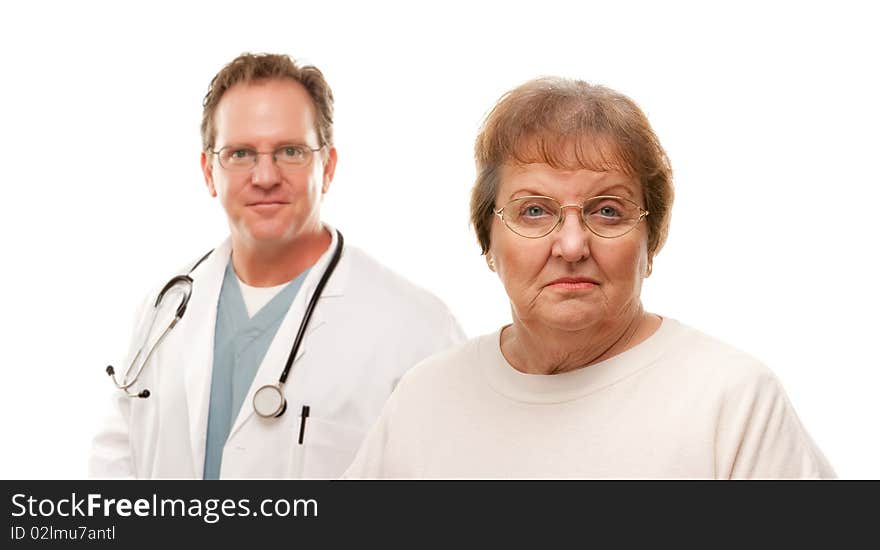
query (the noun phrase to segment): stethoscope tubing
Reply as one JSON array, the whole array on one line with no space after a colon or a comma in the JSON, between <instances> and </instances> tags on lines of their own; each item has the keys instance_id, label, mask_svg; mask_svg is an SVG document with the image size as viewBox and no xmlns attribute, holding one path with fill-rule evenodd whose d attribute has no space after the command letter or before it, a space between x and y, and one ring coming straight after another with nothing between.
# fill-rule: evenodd
<instances>
[{"instance_id":1,"label":"stethoscope tubing","mask_svg":"<svg viewBox=\"0 0 880 550\"><path fill-rule=\"evenodd\" d=\"M341 233L337 229L337 244L333 254L313 293L305 311L296 336L284 368L277 383L262 386L255 391L252 402L255 413L259 416L265 418L277 418L283 415L287 408L287 404L283 389L315 307L327 282L338 264L343 249L344 239Z\"/></svg>"},{"instance_id":2,"label":"stethoscope tubing","mask_svg":"<svg viewBox=\"0 0 880 550\"><path fill-rule=\"evenodd\" d=\"M286 362L285 367L280 376L278 383L280 387L284 385L295 359L296 354L299 348L317 302L320 297L327 282L334 271L341 257L344 243L344 239L341 233L337 229L337 245L327 267L317 285L307 306L289 355Z\"/></svg>"},{"instance_id":3,"label":"stethoscope tubing","mask_svg":"<svg viewBox=\"0 0 880 550\"><path fill-rule=\"evenodd\" d=\"M190 269L187 274L177 276L168 281L159 293L154 304L154 312L144 341L126 370L121 383L117 381L113 367L108 365L106 371L118 389L122 390L128 397L149 398L150 392L146 389L138 393L128 391L138 380L143 370L155 351L165 338L184 316L193 288L193 281L191 275L195 269L209 257L213 249L199 259ZM307 306L283 370L277 383L259 389L258 393L264 389L270 389L276 391L281 405L271 412L262 412L254 402L255 413L264 417L278 417L287 409L282 390L296 357L297 352L301 344L313 312L326 284L340 260L344 244L344 239L340 231L336 230L337 242L332 256L313 293ZM173 288L182 285L185 290L183 298L172 320L149 350L129 381L129 376L143 353L159 313L159 306L167 293Z\"/></svg>"}]
</instances>

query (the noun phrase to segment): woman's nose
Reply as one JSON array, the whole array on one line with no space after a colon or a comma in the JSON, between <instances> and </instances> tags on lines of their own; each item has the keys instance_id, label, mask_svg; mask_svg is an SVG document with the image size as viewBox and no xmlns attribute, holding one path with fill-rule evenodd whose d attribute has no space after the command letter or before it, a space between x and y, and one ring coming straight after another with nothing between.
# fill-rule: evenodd
<instances>
[{"instance_id":1,"label":"woman's nose","mask_svg":"<svg viewBox=\"0 0 880 550\"><path fill-rule=\"evenodd\" d=\"M566 208L563 212L563 218L558 228L551 234L554 240L553 249L554 254L571 263L581 261L589 257L589 243L591 232L584 226L580 209L570 209Z\"/></svg>"}]
</instances>

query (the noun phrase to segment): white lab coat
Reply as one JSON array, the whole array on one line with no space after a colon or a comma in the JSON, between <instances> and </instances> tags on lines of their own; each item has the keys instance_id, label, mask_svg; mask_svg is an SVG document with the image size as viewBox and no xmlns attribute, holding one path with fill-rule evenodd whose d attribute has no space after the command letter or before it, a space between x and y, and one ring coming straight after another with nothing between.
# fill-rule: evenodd
<instances>
[{"instance_id":1,"label":"white lab coat","mask_svg":"<svg viewBox=\"0 0 880 550\"><path fill-rule=\"evenodd\" d=\"M345 471L401 375L420 360L463 340L465 335L446 307L435 297L386 269L359 249L346 245L336 269L328 281L316 307L284 389L289 407L281 418L265 419L255 414L252 404L253 393L263 385L276 383L287 359L306 306L335 248L337 236L330 227L334 242L311 269L269 347L234 423L223 451L220 478L337 478ZM152 395L148 399L128 398L105 379L100 381L115 393L113 410L103 430L95 438L88 468L91 477L202 478L204 465L217 303L232 244L227 238L193 273L193 292L185 316L158 347L133 390L149 389ZM119 381L141 341L151 306L163 283L146 299L127 359L116 366ZM302 446L298 443L302 405L309 405Z\"/></svg>"}]
</instances>

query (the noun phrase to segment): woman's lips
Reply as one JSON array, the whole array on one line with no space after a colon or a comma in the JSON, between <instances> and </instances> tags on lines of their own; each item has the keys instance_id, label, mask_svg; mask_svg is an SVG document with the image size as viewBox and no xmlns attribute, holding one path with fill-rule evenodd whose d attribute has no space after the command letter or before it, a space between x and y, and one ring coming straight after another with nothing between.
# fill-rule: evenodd
<instances>
[{"instance_id":1,"label":"woman's lips","mask_svg":"<svg viewBox=\"0 0 880 550\"><path fill-rule=\"evenodd\" d=\"M546 285L553 288L569 290L584 290L593 288L599 285L597 282L586 278L559 278Z\"/></svg>"}]
</instances>

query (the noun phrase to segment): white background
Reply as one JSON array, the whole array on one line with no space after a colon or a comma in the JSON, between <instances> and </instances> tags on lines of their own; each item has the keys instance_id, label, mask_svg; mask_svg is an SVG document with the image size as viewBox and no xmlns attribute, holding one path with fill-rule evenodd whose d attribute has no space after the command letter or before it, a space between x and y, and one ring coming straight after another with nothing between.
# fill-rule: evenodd
<instances>
[{"instance_id":1,"label":"white background","mask_svg":"<svg viewBox=\"0 0 880 550\"><path fill-rule=\"evenodd\" d=\"M880 210L880 127L877 19L867 2L705 3L541 2L409 3L262 2L179 2L131 7L123 3L14 3L4 8L0 23L2 214L3 357L0 361L1 478L83 478L90 439L98 428L111 387L103 368L123 354L134 310L148 288L217 244L227 233L222 209L205 189L198 163L201 102L211 76L241 51L287 53L321 67L335 91L339 166L325 205L325 219L342 229L347 239L445 300L471 336L494 330L510 318L501 284L486 268L468 224L469 191L473 179L472 144L482 117L504 91L536 75L555 74L602 83L632 96L646 112L673 162L677 195L670 238L642 292L645 308L697 327L761 358L777 373L807 428L843 478L880 478L878 338L877 221Z\"/></svg>"}]
</instances>

